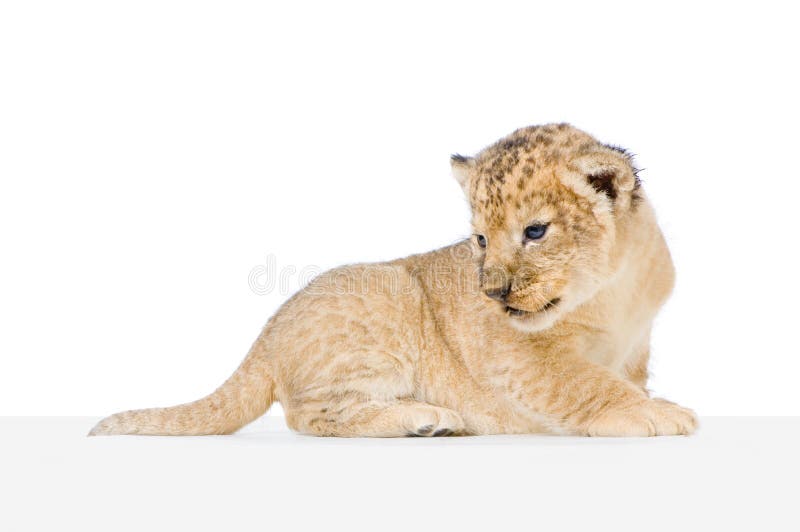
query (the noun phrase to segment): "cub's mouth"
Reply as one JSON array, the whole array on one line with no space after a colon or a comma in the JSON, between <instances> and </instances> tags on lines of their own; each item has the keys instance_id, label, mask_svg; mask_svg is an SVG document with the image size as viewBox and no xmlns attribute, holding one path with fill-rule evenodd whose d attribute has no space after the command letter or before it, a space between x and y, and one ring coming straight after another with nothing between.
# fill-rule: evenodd
<instances>
[{"instance_id":1,"label":"cub's mouth","mask_svg":"<svg viewBox=\"0 0 800 532\"><path fill-rule=\"evenodd\" d=\"M547 302L547 303L536 311L527 311L508 306L505 307L505 310L508 315L514 317L523 317L540 313L550 309L558 305L561 299L557 297Z\"/></svg>"}]
</instances>

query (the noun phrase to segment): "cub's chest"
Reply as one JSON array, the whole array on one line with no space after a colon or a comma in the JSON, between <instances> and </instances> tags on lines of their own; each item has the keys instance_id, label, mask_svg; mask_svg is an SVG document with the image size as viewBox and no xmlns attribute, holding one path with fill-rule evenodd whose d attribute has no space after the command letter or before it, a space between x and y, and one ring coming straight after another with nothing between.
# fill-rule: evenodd
<instances>
[{"instance_id":1,"label":"cub's chest","mask_svg":"<svg viewBox=\"0 0 800 532\"><path fill-rule=\"evenodd\" d=\"M601 315L603 319L591 327L587 327L582 334L582 344L584 356L593 362L606 367L621 374L626 366L648 349L649 343L650 330L652 325L653 315L640 309L625 307L619 307L615 309L608 309Z\"/></svg>"}]
</instances>

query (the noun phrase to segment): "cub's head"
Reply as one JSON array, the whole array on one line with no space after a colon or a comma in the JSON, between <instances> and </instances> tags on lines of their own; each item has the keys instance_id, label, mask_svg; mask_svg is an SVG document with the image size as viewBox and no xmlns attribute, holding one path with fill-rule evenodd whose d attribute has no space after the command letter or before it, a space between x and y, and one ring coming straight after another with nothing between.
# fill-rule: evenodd
<instances>
[{"instance_id":1,"label":"cub's head","mask_svg":"<svg viewBox=\"0 0 800 532\"><path fill-rule=\"evenodd\" d=\"M517 329L533 332L550 327L558 318L592 297L614 273L614 256L617 228L621 219L631 213L640 199L638 178L630 157L622 149L602 144L587 134L566 124L522 128L472 157L452 155L453 174L465 191L472 208L473 245L480 264L480 288Z\"/></svg>"}]
</instances>

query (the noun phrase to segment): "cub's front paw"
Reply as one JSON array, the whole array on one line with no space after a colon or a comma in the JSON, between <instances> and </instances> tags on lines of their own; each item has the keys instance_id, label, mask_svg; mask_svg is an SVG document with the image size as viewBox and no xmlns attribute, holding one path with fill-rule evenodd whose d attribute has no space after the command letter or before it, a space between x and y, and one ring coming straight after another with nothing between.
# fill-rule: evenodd
<instances>
[{"instance_id":1,"label":"cub's front paw","mask_svg":"<svg viewBox=\"0 0 800 532\"><path fill-rule=\"evenodd\" d=\"M687 435L692 433L696 430L698 423L696 416L691 410L662 399L648 399L636 404L619 408L611 408L603 412L590 423L587 430L588 436L605 436L638 437L670 435Z\"/></svg>"}]
</instances>

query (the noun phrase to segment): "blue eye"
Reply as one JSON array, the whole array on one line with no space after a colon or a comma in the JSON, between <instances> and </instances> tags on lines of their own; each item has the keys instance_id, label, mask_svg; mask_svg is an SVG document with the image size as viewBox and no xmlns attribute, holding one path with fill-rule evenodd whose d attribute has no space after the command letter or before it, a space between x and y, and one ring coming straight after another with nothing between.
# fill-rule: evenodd
<instances>
[{"instance_id":1,"label":"blue eye","mask_svg":"<svg viewBox=\"0 0 800 532\"><path fill-rule=\"evenodd\" d=\"M481 248L485 248L487 244L486 238L482 235L476 235L476 239L478 244Z\"/></svg>"},{"instance_id":2,"label":"blue eye","mask_svg":"<svg viewBox=\"0 0 800 532\"><path fill-rule=\"evenodd\" d=\"M525 238L528 240L536 240L540 239L545 235L547 228L547 224L535 224L527 227L524 232Z\"/></svg>"}]
</instances>

